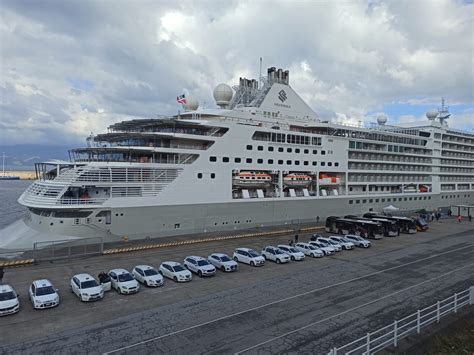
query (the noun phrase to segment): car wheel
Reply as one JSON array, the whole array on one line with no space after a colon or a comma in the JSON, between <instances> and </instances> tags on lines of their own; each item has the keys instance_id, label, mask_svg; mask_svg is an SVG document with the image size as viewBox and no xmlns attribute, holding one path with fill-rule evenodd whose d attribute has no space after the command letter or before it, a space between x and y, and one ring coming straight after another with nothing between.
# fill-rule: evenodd
<instances>
[{"instance_id":1,"label":"car wheel","mask_svg":"<svg viewBox=\"0 0 474 355\"><path fill-rule=\"evenodd\" d=\"M203 277L203 275L201 271L199 269L198 274L199 277Z\"/></svg>"},{"instance_id":2,"label":"car wheel","mask_svg":"<svg viewBox=\"0 0 474 355\"><path fill-rule=\"evenodd\" d=\"M158 271L160 275L163 275L163 272L160 270Z\"/></svg>"},{"instance_id":3,"label":"car wheel","mask_svg":"<svg viewBox=\"0 0 474 355\"><path fill-rule=\"evenodd\" d=\"M122 291L120 287L119 287L116 289L119 294L122 294Z\"/></svg>"},{"instance_id":4,"label":"car wheel","mask_svg":"<svg viewBox=\"0 0 474 355\"><path fill-rule=\"evenodd\" d=\"M150 286L146 280L145 283L144 281L145 286L149 287Z\"/></svg>"},{"instance_id":5,"label":"car wheel","mask_svg":"<svg viewBox=\"0 0 474 355\"><path fill-rule=\"evenodd\" d=\"M173 279L175 282L178 282L178 280L176 276L174 276Z\"/></svg>"},{"instance_id":6,"label":"car wheel","mask_svg":"<svg viewBox=\"0 0 474 355\"><path fill-rule=\"evenodd\" d=\"M225 266L221 266L221 269L224 273L225 271Z\"/></svg>"},{"instance_id":7,"label":"car wheel","mask_svg":"<svg viewBox=\"0 0 474 355\"><path fill-rule=\"evenodd\" d=\"M238 258L236 257L233 258L234 261L238 262Z\"/></svg>"},{"instance_id":8,"label":"car wheel","mask_svg":"<svg viewBox=\"0 0 474 355\"><path fill-rule=\"evenodd\" d=\"M277 265L278 264L282 263L281 262L281 261L278 257L276 260Z\"/></svg>"},{"instance_id":9,"label":"car wheel","mask_svg":"<svg viewBox=\"0 0 474 355\"><path fill-rule=\"evenodd\" d=\"M262 255L265 260L267 260L266 255L264 254Z\"/></svg>"},{"instance_id":10,"label":"car wheel","mask_svg":"<svg viewBox=\"0 0 474 355\"><path fill-rule=\"evenodd\" d=\"M293 261L295 261L295 257L293 256L292 256L289 258Z\"/></svg>"},{"instance_id":11,"label":"car wheel","mask_svg":"<svg viewBox=\"0 0 474 355\"><path fill-rule=\"evenodd\" d=\"M250 265L253 266L255 266L255 263L252 261L250 261Z\"/></svg>"}]
</instances>

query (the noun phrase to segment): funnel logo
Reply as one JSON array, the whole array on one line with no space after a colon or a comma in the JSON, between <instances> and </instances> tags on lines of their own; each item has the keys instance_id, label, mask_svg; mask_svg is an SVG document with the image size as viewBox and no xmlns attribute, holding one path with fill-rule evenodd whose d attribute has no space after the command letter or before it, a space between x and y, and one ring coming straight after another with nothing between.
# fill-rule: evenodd
<instances>
[{"instance_id":1,"label":"funnel logo","mask_svg":"<svg viewBox=\"0 0 474 355\"><path fill-rule=\"evenodd\" d=\"M287 99L287 95L284 90L282 90L278 93L278 97L281 102L283 102Z\"/></svg>"}]
</instances>

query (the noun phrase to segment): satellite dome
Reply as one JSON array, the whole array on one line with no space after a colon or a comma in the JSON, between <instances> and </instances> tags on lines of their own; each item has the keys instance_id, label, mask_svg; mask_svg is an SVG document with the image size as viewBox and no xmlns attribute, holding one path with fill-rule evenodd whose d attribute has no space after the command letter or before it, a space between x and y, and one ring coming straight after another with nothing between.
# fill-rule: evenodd
<instances>
[{"instance_id":1,"label":"satellite dome","mask_svg":"<svg viewBox=\"0 0 474 355\"><path fill-rule=\"evenodd\" d=\"M430 120L434 120L438 115L438 111L436 110L431 110L426 113L426 117Z\"/></svg>"},{"instance_id":2,"label":"satellite dome","mask_svg":"<svg viewBox=\"0 0 474 355\"><path fill-rule=\"evenodd\" d=\"M233 96L233 92L231 87L227 84L221 83L215 87L214 92L213 90L213 95L217 105L221 107L223 107L227 106L230 102Z\"/></svg>"},{"instance_id":3,"label":"satellite dome","mask_svg":"<svg viewBox=\"0 0 474 355\"><path fill-rule=\"evenodd\" d=\"M380 125L385 125L388 119L387 120L387 116L383 115L379 115L377 118L377 123Z\"/></svg>"},{"instance_id":4,"label":"satellite dome","mask_svg":"<svg viewBox=\"0 0 474 355\"><path fill-rule=\"evenodd\" d=\"M196 111L199 106L197 99L192 96L186 96L186 104L183 105L184 109L187 111Z\"/></svg>"}]
</instances>

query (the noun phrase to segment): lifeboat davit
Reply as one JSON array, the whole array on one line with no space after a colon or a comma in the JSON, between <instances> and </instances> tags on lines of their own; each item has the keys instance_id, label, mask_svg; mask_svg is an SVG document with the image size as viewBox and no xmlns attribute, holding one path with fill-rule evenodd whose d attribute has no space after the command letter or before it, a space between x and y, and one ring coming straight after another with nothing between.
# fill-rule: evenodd
<instances>
[{"instance_id":1,"label":"lifeboat davit","mask_svg":"<svg viewBox=\"0 0 474 355\"><path fill-rule=\"evenodd\" d=\"M283 177L283 181L284 185L291 187L304 187L308 186L311 182L312 178L308 175L300 174L288 174Z\"/></svg>"},{"instance_id":2,"label":"lifeboat davit","mask_svg":"<svg viewBox=\"0 0 474 355\"><path fill-rule=\"evenodd\" d=\"M272 177L270 174L262 172L242 171L233 176L233 183L235 186L246 187L264 187L271 183Z\"/></svg>"},{"instance_id":3,"label":"lifeboat davit","mask_svg":"<svg viewBox=\"0 0 474 355\"><path fill-rule=\"evenodd\" d=\"M320 172L318 181L320 185L324 185L339 184L340 182L340 178L336 177L336 176L323 173L321 173Z\"/></svg>"}]
</instances>

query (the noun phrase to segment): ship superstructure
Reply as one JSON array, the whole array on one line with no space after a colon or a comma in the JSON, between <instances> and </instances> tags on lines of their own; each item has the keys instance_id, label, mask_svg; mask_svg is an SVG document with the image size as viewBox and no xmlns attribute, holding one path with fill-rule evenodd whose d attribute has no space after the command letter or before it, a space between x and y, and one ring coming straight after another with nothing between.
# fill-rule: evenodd
<instances>
[{"instance_id":1,"label":"ship superstructure","mask_svg":"<svg viewBox=\"0 0 474 355\"><path fill-rule=\"evenodd\" d=\"M37 164L38 179L20 197L19 202L30 210L24 222L28 227L41 233L41 238L58 239L66 237L101 237L108 241L123 238L140 238L252 228L323 220L327 216L378 211L391 204L403 210L427 209L431 210L444 206L473 203L474 195L474 134L450 129L446 123L449 113L444 105L438 110L427 114L428 121L423 126L406 128L387 125L385 119L379 117L378 124L370 128L344 125L321 121L314 112L289 85L289 72L269 67L261 88L258 81L241 78L238 86L233 89L222 83L213 91L218 109L198 109L196 101L190 99L185 112L170 117L124 121L110 126L108 132L89 137L87 147L70 150L70 161L53 161Z\"/></svg>"}]
</instances>

